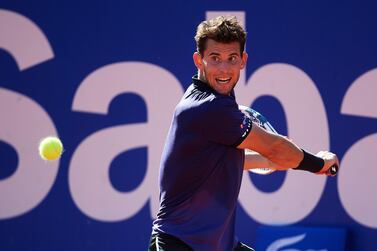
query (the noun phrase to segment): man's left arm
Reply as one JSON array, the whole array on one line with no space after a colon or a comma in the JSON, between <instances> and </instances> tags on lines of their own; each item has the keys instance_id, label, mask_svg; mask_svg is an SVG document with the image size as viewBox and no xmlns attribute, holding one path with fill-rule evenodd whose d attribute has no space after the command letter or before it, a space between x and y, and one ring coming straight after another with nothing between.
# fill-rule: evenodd
<instances>
[{"instance_id":1,"label":"man's left arm","mask_svg":"<svg viewBox=\"0 0 377 251\"><path fill-rule=\"evenodd\" d=\"M274 163L266 158L260 154L254 151L248 150L246 148L245 153L244 171L245 170L255 169L262 168L268 168L276 170L282 170L280 169L286 170L286 168L283 168Z\"/></svg>"}]
</instances>

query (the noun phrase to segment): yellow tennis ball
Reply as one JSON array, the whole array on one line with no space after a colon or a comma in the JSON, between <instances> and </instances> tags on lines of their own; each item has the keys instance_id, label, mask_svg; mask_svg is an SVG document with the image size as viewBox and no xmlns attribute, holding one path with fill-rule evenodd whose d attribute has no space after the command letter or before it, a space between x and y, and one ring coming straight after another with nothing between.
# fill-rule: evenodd
<instances>
[{"instance_id":1,"label":"yellow tennis ball","mask_svg":"<svg viewBox=\"0 0 377 251\"><path fill-rule=\"evenodd\" d=\"M51 136L45 138L40 142L39 147L39 153L41 157L45 160L54 160L58 159L61 155L63 150L63 145L59 138Z\"/></svg>"}]
</instances>

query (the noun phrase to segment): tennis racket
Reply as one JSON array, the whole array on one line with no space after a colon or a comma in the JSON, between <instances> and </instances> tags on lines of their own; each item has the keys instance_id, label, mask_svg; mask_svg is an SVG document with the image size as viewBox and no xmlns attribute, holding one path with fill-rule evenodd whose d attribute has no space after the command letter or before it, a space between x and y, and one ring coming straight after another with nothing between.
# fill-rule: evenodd
<instances>
[{"instance_id":1,"label":"tennis racket","mask_svg":"<svg viewBox=\"0 0 377 251\"><path fill-rule=\"evenodd\" d=\"M249 117L250 117L251 120L262 128L268 131L273 133L278 134L276 130L274 128L262 114L251 108L246 106L240 105L239 106L239 110L240 110ZM267 175L272 173L277 170L269 168L268 168L256 168L252 169L249 169L249 171L258 174L263 175ZM336 165L332 165L327 172L329 176L334 176L336 175L338 171L338 166ZM245 151L252 151L247 149L246 149Z\"/></svg>"}]
</instances>

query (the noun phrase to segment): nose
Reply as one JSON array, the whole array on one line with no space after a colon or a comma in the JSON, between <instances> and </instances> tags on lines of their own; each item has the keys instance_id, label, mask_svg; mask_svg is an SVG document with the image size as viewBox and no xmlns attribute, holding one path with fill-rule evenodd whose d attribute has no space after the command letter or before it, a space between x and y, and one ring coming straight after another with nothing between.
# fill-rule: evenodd
<instances>
[{"instance_id":1,"label":"nose","mask_svg":"<svg viewBox=\"0 0 377 251\"><path fill-rule=\"evenodd\" d=\"M229 71L229 67L230 67L229 63L225 61L222 61L224 62L219 63L218 68L219 71L223 73L225 73Z\"/></svg>"}]
</instances>

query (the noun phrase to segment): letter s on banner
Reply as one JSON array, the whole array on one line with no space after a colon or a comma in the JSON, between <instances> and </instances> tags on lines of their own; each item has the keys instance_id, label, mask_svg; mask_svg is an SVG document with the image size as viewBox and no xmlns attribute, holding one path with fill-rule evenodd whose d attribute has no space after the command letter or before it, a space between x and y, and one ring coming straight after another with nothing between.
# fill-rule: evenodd
<instances>
[{"instance_id":1,"label":"letter s on banner","mask_svg":"<svg viewBox=\"0 0 377 251\"><path fill-rule=\"evenodd\" d=\"M52 49L48 40L44 34L36 24L26 17L15 12L0 9L0 47L9 53L15 60L20 70L24 70L53 58L54 56Z\"/></svg>"},{"instance_id":2,"label":"letter s on banner","mask_svg":"<svg viewBox=\"0 0 377 251\"><path fill-rule=\"evenodd\" d=\"M50 190L53 185L58 171L59 161L46 164L38 155L38 144L40 139L48 135L57 135L56 129L52 120L45 110L37 103L23 94L2 88L0 88L0 139L15 148L19 160L17 168L13 175L0 181L0 219L7 219L13 217L19 216L31 210L35 207L43 200ZM9 53L15 60L20 70L28 68L41 63L54 57L54 55L48 40L38 26L27 18L15 12L0 9L0 47Z\"/></svg>"},{"instance_id":3,"label":"letter s on banner","mask_svg":"<svg viewBox=\"0 0 377 251\"><path fill-rule=\"evenodd\" d=\"M150 198L151 200L151 213L153 218L156 214L158 209L158 172L161 153L174 108L182 95L182 88L178 80L169 72L159 66L140 62L121 62L102 67L88 76L79 87L73 101L73 111L107 114L110 103L116 96L125 93L135 93L143 97L147 107L148 121L144 123L116 126L98 131L89 136L78 146L71 160L69 171L69 185L73 199L80 210L90 217L102 221L120 221L131 217L139 211ZM141 184L134 190L130 192L119 192L111 184L109 176L109 169L112 161L119 153L143 146L148 146L147 172ZM123 168L133 168L127 166Z\"/></svg>"}]
</instances>

